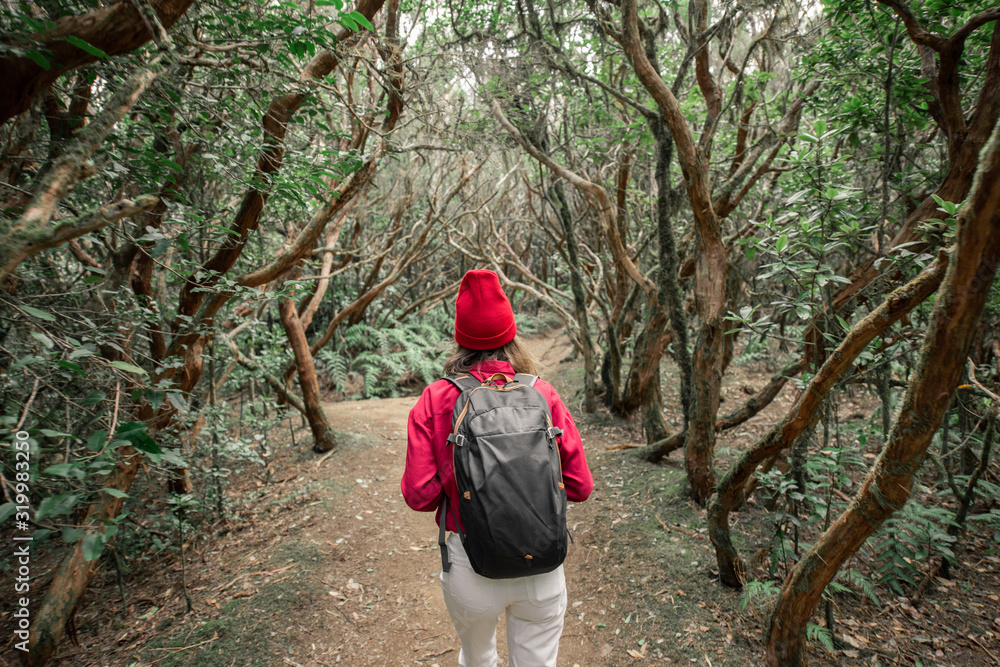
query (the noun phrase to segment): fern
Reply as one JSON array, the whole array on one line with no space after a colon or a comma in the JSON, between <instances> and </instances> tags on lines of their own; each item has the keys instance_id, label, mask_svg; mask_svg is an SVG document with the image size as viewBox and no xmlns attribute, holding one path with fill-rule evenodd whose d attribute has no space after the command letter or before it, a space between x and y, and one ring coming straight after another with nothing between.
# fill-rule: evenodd
<instances>
[{"instance_id":1,"label":"fern","mask_svg":"<svg viewBox=\"0 0 1000 667\"><path fill-rule=\"evenodd\" d=\"M348 361L342 356L335 351L326 349L320 351L317 357L323 364L329 376L331 383L337 391L345 391L348 369Z\"/></svg>"},{"instance_id":2,"label":"fern","mask_svg":"<svg viewBox=\"0 0 1000 667\"><path fill-rule=\"evenodd\" d=\"M816 624L808 623L806 630L806 635L808 640L820 643L830 652L835 652L835 650L832 632L827 628Z\"/></svg>"},{"instance_id":3,"label":"fern","mask_svg":"<svg viewBox=\"0 0 1000 667\"><path fill-rule=\"evenodd\" d=\"M745 610L748 605L753 608L762 609L768 608L776 599L780 590L777 583L773 581L761 581L753 580L746 583L743 589L740 605L741 605L741 611Z\"/></svg>"},{"instance_id":4,"label":"fern","mask_svg":"<svg viewBox=\"0 0 1000 667\"><path fill-rule=\"evenodd\" d=\"M856 570L851 569L849 570L842 570L838 573L837 578L828 585L827 590L830 593L834 593L862 595L871 600L876 606L881 607L881 602L877 595L875 584L873 580ZM846 580L845 584L837 580Z\"/></svg>"},{"instance_id":5,"label":"fern","mask_svg":"<svg viewBox=\"0 0 1000 667\"><path fill-rule=\"evenodd\" d=\"M438 329L424 322L399 323L393 328L379 329L363 323L345 328L336 350L324 350L317 356L323 363L333 386L344 392L348 373L356 373L364 379L364 398L400 396L401 384L415 376L429 384L440 374L445 338Z\"/></svg>"},{"instance_id":6,"label":"fern","mask_svg":"<svg viewBox=\"0 0 1000 667\"><path fill-rule=\"evenodd\" d=\"M903 582L917 587L917 581L922 575L918 564L937 557L943 557L950 562L955 562L955 555L951 548L956 538L947 533L947 526L954 522L950 512L944 508L933 506L923 506L916 502L910 502L905 505L901 511L884 523L874 543L875 556L878 566L875 573L879 585L887 585L900 596L904 594Z\"/></svg>"},{"instance_id":7,"label":"fern","mask_svg":"<svg viewBox=\"0 0 1000 667\"><path fill-rule=\"evenodd\" d=\"M371 341L376 339L378 331L375 328L363 323L359 323L346 329L344 333L344 341L350 347L362 347L370 349Z\"/></svg>"},{"instance_id":8,"label":"fern","mask_svg":"<svg viewBox=\"0 0 1000 667\"><path fill-rule=\"evenodd\" d=\"M379 385L379 380L377 375L370 367L364 376L365 394L368 397L373 397L377 394L377 390Z\"/></svg>"}]
</instances>

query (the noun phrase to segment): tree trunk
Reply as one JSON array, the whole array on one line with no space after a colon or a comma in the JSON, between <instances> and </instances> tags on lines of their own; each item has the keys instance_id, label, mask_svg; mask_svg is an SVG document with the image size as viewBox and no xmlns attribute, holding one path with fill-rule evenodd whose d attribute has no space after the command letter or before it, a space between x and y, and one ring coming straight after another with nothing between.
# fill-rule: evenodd
<instances>
[{"instance_id":1,"label":"tree trunk","mask_svg":"<svg viewBox=\"0 0 1000 667\"><path fill-rule=\"evenodd\" d=\"M571 212L567 203L561 181L557 181L551 188L555 201L557 214L562 224L571 275L571 288L574 299L574 308L579 328L584 361L584 410L588 413L594 413L597 407L596 366L593 341L591 337L587 309L586 296L580 271L579 250Z\"/></svg>"},{"instance_id":2,"label":"tree trunk","mask_svg":"<svg viewBox=\"0 0 1000 667\"><path fill-rule=\"evenodd\" d=\"M829 392L868 344L930 295L940 284L948 263L943 252L937 262L906 285L898 289L874 311L855 325L813 378L783 420L770 429L768 433L742 455L720 482L710 502L708 515L709 535L715 547L721 582L738 589L744 582L744 567L731 541L728 522L728 514L736 504L742 501L747 482L762 461L777 454L789 446L819 419L821 406Z\"/></svg>"},{"instance_id":3,"label":"tree trunk","mask_svg":"<svg viewBox=\"0 0 1000 667\"><path fill-rule=\"evenodd\" d=\"M716 437L714 428L719 405L721 382L721 371L724 333L721 312L712 312L720 310L725 299L724 294L712 294L707 288L709 303L703 303L699 310L704 312L703 319L696 342L692 366L692 410L685 450L685 469L694 500L699 504L705 504L713 491L716 483L713 462ZM699 272L703 277L708 273L707 265L719 266L720 262L710 262L703 254L699 265L705 266L705 270ZM712 282L706 276L696 282L703 288ZM725 257L722 257L721 267L725 267Z\"/></svg>"},{"instance_id":4,"label":"tree trunk","mask_svg":"<svg viewBox=\"0 0 1000 667\"><path fill-rule=\"evenodd\" d=\"M717 418L715 426L717 432L731 429L749 420L770 405L788 381L802 371L804 364L804 360L798 360L785 367L778 373L771 377L770 381L740 407L728 414ZM675 450L684 446L687 432L681 431L670 435L659 441L651 444L644 450L642 455L645 460L655 463Z\"/></svg>"},{"instance_id":5,"label":"tree trunk","mask_svg":"<svg viewBox=\"0 0 1000 667\"><path fill-rule=\"evenodd\" d=\"M1000 190L995 185L1000 177L1000 126L996 126L984 152L969 200L959 213L956 247L933 310L919 361L886 444L854 500L787 577L770 624L767 642L767 662L773 667L806 665L805 629L823 593L844 562L851 558L870 535L909 499L912 483L962 374L969 349L1000 260Z\"/></svg>"},{"instance_id":6,"label":"tree trunk","mask_svg":"<svg viewBox=\"0 0 1000 667\"><path fill-rule=\"evenodd\" d=\"M112 56L128 53L153 38L145 20L133 2L123 0L88 12L84 14L59 18L50 30L33 37L33 44L13 44L3 39L4 55L0 60L0 72L3 72L4 95L0 96L0 124L30 107L32 100L50 86L63 74L86 64L97 61L98 57L72 44L66 37L75 37ZM165 29L169 29L193 5L193 0L151 0L150 4ZM49 66L44 68L23 53L29 49L36 49L36 53L44 53Z\"/></svg>"},{"instance_id":7,"label":"tree trunk","mask_svg":"<svg viewBox=\"0 0 1000 667\"><path fill-rule=\"evenodd\" d=\"M658 307L668 315L673 336L674 356L680 374L680 392L683 422L682 432L688 430L690 421L692 361L688 346L687 319L683 306L683 292L678 278L679 260L670 212L672 193L669 180L669 169L672 157L673 145L670 135L663 126L662 114L653 124L657 144L655 177L657 185L657 221L660 267L657 297Z\"/></svg>"},{"instance_id":8,"label":"tree trunk","mask_svg":"<svg viewBox=\"0 0 1000 667\"><path fill-rule=\"evenodd\" d=\"M641 44L638 26L638 14L635 0L623 0L621 4L623 20L623 45L637 77L656 102L664 124L672 134L694 218L696 235L695 296L700 325L692 366L691 414L685 453L685 466L693 498L700 504L705 504L714 488L715 479L713 467L716 415L718 410L724 347L724 317L727 298L727 251L722 239L719 220L713 205L708 167L712 134L720 100L707 68L707 41L696 55L699 84L709 110L709 121L698 145L694 142L685 116L678 101L651 63ZM702 2L698 23L704 23L706 10Z\"/></svg>"},{"instance_id":9,"label":"tree trunk","mask_svg":"<svg viewBox=\"0 0 1000 667\"><path fill-rule=\"evenodd\" d=\"M669 133L661 126L662 119L658 118L651 123L657 142L657 158L655 176L658 188L656 204L660 269L658 274L656 298L651 307L648 324L637 341L622 403L622 412L627 415L638 409L642 410L647 443L658 443L668 436L662 413L662 400L660 388L660 364L664 351L672 339L681 382L681 402L683 417L683 433L688 429L690 410L691 361L687 340L687 325L677 275L679 264L670 216L670 201L669 166L672 158L673 144ZM668 321L671 326L667 332Z\"/></svg>"},{"instance_id":10,"label":"tree trunk","mask_svg":"<svg viewBox=\"0 0 1000 667\"><path fill-rule=\"evenodd\" d=\"M295 357L297 371L301 387L306 419L311 429L314 441L313 451L320 453L332 450L336 447L334 431L330 425L321 404L320 392L313 359L305 333L298 315L295 302L289 298L281 298L279 308L281 320Z\"/></svg>"},{"instance_id":11,"label":"tree trunk","mask_svg":"<svg viewBox=\"0 0 1000 667\"><path fill-rule=\"evenodd\" d=\"M65 629L66 621L92 578L98 561L85 561L80 540L62 561L34 618L29 639L29 651L22 660L29 667L41 667L51 658ZM274 279L297 261L313 244L331 217L369 180L385 148L381 144L361 169L343 182L328 203L320 208L293 246L267 266L243 276L239 281L240 286L257 287ZM189 393L200 379L203 369L202 355L206 336L195 329L176 334L165 354L166 358L176 358L179 363L161 368L150 377L150 387L162 381L171 382L179 393ZM244 204L233 223L237 238L222 248L209 263L221 274L228 272L239 257L251 230L256 228L266 196L251 189L244 198ZM266 116L264 122L268 139L259 159L258 172L274 173L280 165L281 145L288 120L306 96L298 94L289 102L288 96L276 101L279 117ZM218 312L232 295L231 291L214 292L207 301L202 291L187 288L177 309L180 314L195 314L197 323L208 328ZM386 39L393 49L389 115L383 123L382 131L391 131L401 110L399 93L402 71L395 36L397 0L390 0L390 15L386 23ZM143 455L131 447L120 447L116 470L102 483L102 487L128 492L134 482ZM102 492L89 506L83 525L98 530L112 523L121 511L123 500ZM138 420L147 423L151 434L168 426L176 412L166 401L155 415L147 403L136 412ZM329 74L340 61L325 49L311 60L302 76L304 80ZM370 20L381 7L383 0L361 0L356 8ZM345 28L338 37L350 35L352 31Z\"/></svg>"}]
</instances>

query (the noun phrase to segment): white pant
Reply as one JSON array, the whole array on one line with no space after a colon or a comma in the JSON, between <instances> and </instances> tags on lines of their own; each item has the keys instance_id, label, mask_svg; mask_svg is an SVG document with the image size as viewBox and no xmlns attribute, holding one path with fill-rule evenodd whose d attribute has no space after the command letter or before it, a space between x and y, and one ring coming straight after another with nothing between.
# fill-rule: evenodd
<instances>
[{"instance_id":1,"label":"white pant","mask_svg":"<svg viewBox=\"0 0 1000 667\"><path fill-rule=\"evenodd\" d=\"M496 628L500 612L506 610L506 626L509 661L510 667L556 667L559 640L562 632L567 599L563 566L549 573L511 579L491 579L480 576L472 568L458 535L452 534L446 539L451 566L450 573L441 573L441 582L447 607L462 644L459 659L459 667L496 667L498 660L496 645Z\"/></svg>"}]
</instances>

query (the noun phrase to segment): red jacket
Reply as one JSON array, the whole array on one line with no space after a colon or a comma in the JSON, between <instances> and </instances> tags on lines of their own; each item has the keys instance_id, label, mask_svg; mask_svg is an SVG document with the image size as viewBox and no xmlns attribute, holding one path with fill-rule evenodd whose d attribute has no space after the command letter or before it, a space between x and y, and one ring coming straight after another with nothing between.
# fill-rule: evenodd
<instances>
[{"instance_id":1,"label":"red jacket","mask_svg":"<svg viewBox=\"0 0 1000 667\"><path fill-rule=\"evenodd\" d=\"M446 439L452 428L453 409L461 392L448 380L438 380L427 387L409 414L406 463L401 483L402 494L408 506L417 511L438 511L436 518L439 525L442 488L448 495L450 508L458 508L458 491L453 472L451 451ZM558 438L564 484L568 500L578 502L587 500L593 488L593 479L587 464L580 436L572 417L553 387L540 378L534 386L547 400L551 408L553 425L563 430L563 435ZM511 377L515 374L509 362L487 361L479 364L471 373L481 381L497 372ZM456 531L454 512L449 511L446 526L447 530Z\"/></svg>"}]
</instances>

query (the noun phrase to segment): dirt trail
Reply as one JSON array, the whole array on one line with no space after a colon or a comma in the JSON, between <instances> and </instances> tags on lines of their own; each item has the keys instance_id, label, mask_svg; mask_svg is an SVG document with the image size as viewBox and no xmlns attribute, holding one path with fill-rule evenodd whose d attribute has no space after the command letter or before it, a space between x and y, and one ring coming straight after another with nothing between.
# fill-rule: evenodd
<instances>
[{"instance_id":1,"label":"dirt trail","mask_svg":"<svg viewBox=\"0 0 1000 667\"><path fill-rule=\"evenodd\" d=\"M350 587L351 580L363 586L365 600L374 597L379 600L361 622L344 629L342 659L353 665L437 664L441 667L457 665L459 643L454 634L443 600L438 577L441 567L434 514L410 511L398 491L405 460L407 416L417 397L327 404L331 422L338 431L369 434L379 440L370 456L336 455L323 464L324 474L354 482L356 486L342 515L326 519L323 529L343 551L343 557L320 569L324 580ZM595 665L600 658L599 650L582 635L569 632L569 622L560 649L560 665ZM568 348L560 338L535 341L533 350L546 370L557 364ZM570 605L579 600L574 554L586 547L579 541L572 549L566 566ZM502 620L497 642L502 659L506 657L504 628ZM571 520L581 520L581 505L570 511Z\"/></svg>"},{"instance_id":2,"label":"dirt trail","mask_svg":"<svg viewBox=\"0 0 1000 667\"><path fill-rule=\"evenodd\" d=\"M308 429L296 428L296 446L286 442L288 430L274 432L273 482L231 479L233 495L245 498L235 520L187 559L187 587L194 604L194 613L185 613L179 585L135 592L127 617L118 615L113 598L91 616L99 627L88 650L68 653L61 665L123 665L129 667L315 667L319 666L384 667L403 665L456 666L459 646L444 605L438 577L441 568L434 515L410 511L398 489L404 466L407 416L417 397L326 404L327 413L338 434L338 451L319 461L306 448ZM529 341L545 378L553 383L576 418L595 480L595 491L588 502L570 505L568 521L575 539L566 562L569 603L558 666L575 667L693 663L721 666L757 664L733 611L738 598L711 581L713 561L699 513L685 497L683 472L678 465L649 466L624 453L606 451L609 444L634 443L642 436L629 425L602 412L584 417L581 408L582 365L564 359L573 350L564 336ZM497 648L506 664L504 624L501 619ZM167 559L168 579L182 579L179 566Z\"/></svg>"},{"instance_id":3,"label":"dirt trail","mask_svg":"<svg viewBox=\"0 0 1000 667\"><path fill-rule=\"evenodd\" d=\"M338 450L321 460L308 450L308 429L297 424L293 441L285 421L267 435L274 450L266 482L258 465L230 475L227 493L232 502L226 520L187 541L183 570L178 551L162 550L149 561L129 561L136 570L125 589L118 588L113 570L107 566L96 576L90 601L75 617L79 646L65 640L56 667L394 667L399 665L456 666L459 646L445 608L438 580L440 565L433 514L409 511L398 490L405 458L405 426L416 397L326 404L327 412L338 433ZM558 336L530 341L545 378L554 384L577 419L596 485L589 501L570 505L568 520L575 539L566 562L569 602L558 667L685 665L740 667L762 664L766 604L753 603L741 610L740 595L719 585L703 511L689 501L679 460L654 467L607 446L635 444L642 439L636 427L601 412L585 416L580 408L581 364L564 359L572 351L566 339ZM925 639L942 624L969 623L965 635L990 624L999 586L983 562L968 565L964 581L937 589L921 613L887 615L863 598L839 598L842 626L857 643L832 653L813 643L809 661L815 665L876 664L883 654L898 658L900 651L929 665L989 665L978 644ZM760 417L720 436L718 449L739 448L759 438L792 401L792 383ZM723 383L726 403L736 405L771 376L780 361L737 367ZM774 529L752 509L734 519L734 535L746 554L767 544ZM679 415L676 370L666 365L663 387L668 421ZM871 415L876 402L859 400L850 409ZM16 663L9 651L0 658L0 666ZM497 646L505 659L502 620ZM988 615L974 618L966 606ZM764 564L751 562L763 578Z\"/></svg>"}]
</instances>

